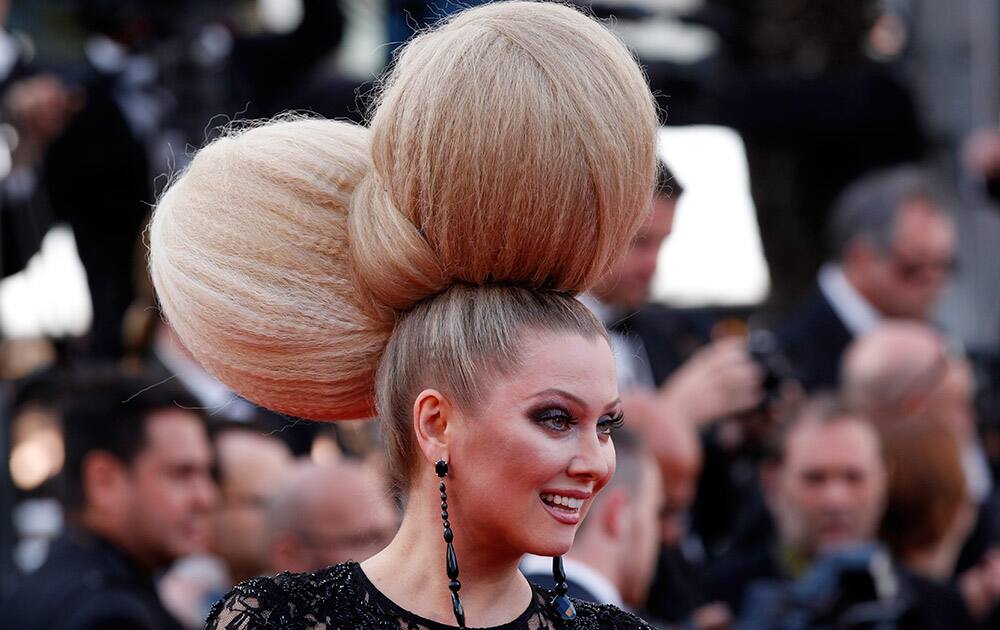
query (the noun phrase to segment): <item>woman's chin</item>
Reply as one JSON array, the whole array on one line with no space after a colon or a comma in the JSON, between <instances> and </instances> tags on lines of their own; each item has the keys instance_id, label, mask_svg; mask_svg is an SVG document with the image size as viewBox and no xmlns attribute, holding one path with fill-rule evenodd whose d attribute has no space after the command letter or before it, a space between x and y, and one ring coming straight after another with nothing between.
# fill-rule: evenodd
<instances>
[{"instance_id":1,"label":"woman's chin","mask_svg":"<svg viewBox=\"0 0 1000 630\"><path fill-rule=\"evenodd\" d=\"M543 540L536 539L526 552L534 555L550 557L561 556L569 552L572 545L574 535L564 536L553 536Z\"/></svg>"}]
</instances>

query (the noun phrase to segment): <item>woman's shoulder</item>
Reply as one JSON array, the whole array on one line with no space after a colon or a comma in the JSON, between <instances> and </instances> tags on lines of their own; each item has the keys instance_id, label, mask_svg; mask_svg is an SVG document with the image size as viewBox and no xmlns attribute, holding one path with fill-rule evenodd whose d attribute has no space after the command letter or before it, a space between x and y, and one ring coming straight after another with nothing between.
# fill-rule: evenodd
<instances>
[{"instance_id":1,"label":"woman's shoulder","mask_svg":"<svg viewBox=\"0 0 1000 630\"><path fill-rule=\"evenodd\" d=\"M575 630L633 629L646 630L652 630L651 626L637 616L611 604L600 604L582 600L572 599L577 612L576 619L572 627Z\"/></svg>"},{"instance_id":2,"label":"woman's shoulder","mask_svg":"<svg viewBox=\"0 0 1000 630\"><path fill-rule=\"evenodd\" d=\"M347 612L354 606L359 606L365 598L359 593L354 563L346 563L309 573L282 573L275 576L258 577L240 583L214 605L206 622L206 630L248 630L260 628L291 630L309 630L319 627L330 627L325 611L332 608Z\"/></svg>"},{"instance_id":3,"label":"woman's shoulder","mask_svg":"<svg viewBox=\"0 0 1000 630\"><path fill-rule=\"evenodd\" d=\"M576 613L576 619L565 627L574 630L611 630L626 629L653 630L650 625L637 616L611 604L601 604L571 597ZM555 595L552 590L532 583L532 587L544 602L550 602Z\"/></svg>"}]
</instances>

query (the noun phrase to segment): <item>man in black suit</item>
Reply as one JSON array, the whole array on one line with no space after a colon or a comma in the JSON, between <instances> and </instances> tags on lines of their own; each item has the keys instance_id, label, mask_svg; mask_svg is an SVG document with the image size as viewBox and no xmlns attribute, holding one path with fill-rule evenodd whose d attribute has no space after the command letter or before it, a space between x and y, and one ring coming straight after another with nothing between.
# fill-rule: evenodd
<instances>
[{"instance_id":1,"label":"man in black suit","mask_svg":"<svg viewBox=\"0 0 1000 630\"><path fill-rule=\"evenodd\" d=\"M869 175L850 185L835 204L830 229L836 259L824 265L818 275L818 287L814 295L780 327L779 336L785 352L795 365L801 382L807 390L831 389L838 385L841 356L852 339L872 329L885 317L929 321L938 298L953 269L956 239L954 223L942 210L924 173L912 166L903 166Z\"/></svg>"},{"instance_id":2,"label":"man in black suit","mask_svg":"<svg viewBox=\"0 0 1000 630\"><path fill-rule=\"evenodd\" d=\"M171 387L111 373L93 376L73 390L63 416L66 448L64 501L70 524L54 545L44 566L22 579L2 605L4 612L0 627L14 629L101 630L116 628L135 630L173 630L181 627L162 606L154 586L153 575L179 557L205 549L210 535L210 517L216 501L216 487L211 475L212 451L202 417L192 410L197 403Z\"/></svg>"}]
</instances>

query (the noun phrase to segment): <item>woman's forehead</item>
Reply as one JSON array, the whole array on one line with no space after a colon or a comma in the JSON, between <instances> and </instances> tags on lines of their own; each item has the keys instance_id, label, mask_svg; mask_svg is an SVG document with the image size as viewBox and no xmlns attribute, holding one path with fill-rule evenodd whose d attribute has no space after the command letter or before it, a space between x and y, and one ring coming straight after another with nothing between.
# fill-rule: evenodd
<instances>
[{"instance_id":1,"label":"woman's forehead","mask_svg":"<svg viewBox=\"0 0 1000 630\"><path fill-rule=\"evenodd\" d=\"M605 406L618 398L618 392L613 355L607 340L599 336L585 336L577 333L532 331L525 334L522 341L523 353L517 366L506 374L495 379L490 387L500 397L511 397L521 399L532 397L562 397L575 398L589 406Z\"/></svg>"}]
</instances>

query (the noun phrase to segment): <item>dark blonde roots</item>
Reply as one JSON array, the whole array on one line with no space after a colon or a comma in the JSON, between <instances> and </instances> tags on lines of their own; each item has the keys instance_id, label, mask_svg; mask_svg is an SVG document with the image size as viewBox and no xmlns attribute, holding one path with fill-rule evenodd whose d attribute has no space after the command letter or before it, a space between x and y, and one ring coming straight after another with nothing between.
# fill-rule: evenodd
<instances>
[{"instance_id":1,"label":"dark blonde roots","mask_svg":"<svg viewBox=\"0 0 1000 630\"><path fill-rule=\"evenodd\" d=\"M552 3L500 2L469 10L409 42L384 86L369 129L325 120L279 120L225 137L205 147L159 201L150 230L150 269L163 311L187 347L206 368L246 398L277 411L315 419L370 418L377 411L385 418L397 481L404 486L412 457L410 406L419 386L434 383L464 403L473 403L485 374L518 364L517 341L526 328L601 334L600 326L571 296L588 288L612 264L647 215L655 178L655 108L643 75L626 48L598 23L570 8Z\"/></svg>"}]
</instances>

